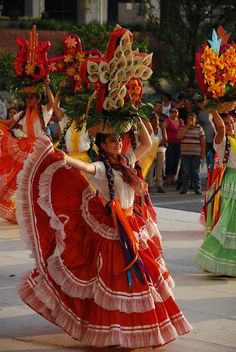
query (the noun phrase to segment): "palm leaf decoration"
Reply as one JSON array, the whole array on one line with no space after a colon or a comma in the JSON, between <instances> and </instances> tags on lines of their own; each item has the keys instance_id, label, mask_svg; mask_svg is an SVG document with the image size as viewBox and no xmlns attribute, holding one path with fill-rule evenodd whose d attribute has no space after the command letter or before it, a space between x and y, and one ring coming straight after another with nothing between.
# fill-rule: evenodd
<instances>
[{"instance_id":1,"label":"palm leaf decoration","mask_svg":"<svg viewBox=\"0 0 236 352\"><path fill-rule=\"evenodd\" d=\"M86 129L93 127L102 122L104 125L104 129L107 127L111 127L114 133L118 135L122 135L133 127L136 128L139 124L139 118L148 119L148 112L151 108L144 104L138 108L133 106L133 104L128 100L124 105L124 106L114 111L108 111L104 110L101 112L97 112L95 109L96 101L95 94L93 98L91 91L72 93L70 88L63 88L61 92L62 102L63 108L65 109L65 113L68 117L69 121L75 122L77 130L80 131L84 123L86 123ZM88 104L90 105L88 110Z\"/></svg>"}]
</instances>

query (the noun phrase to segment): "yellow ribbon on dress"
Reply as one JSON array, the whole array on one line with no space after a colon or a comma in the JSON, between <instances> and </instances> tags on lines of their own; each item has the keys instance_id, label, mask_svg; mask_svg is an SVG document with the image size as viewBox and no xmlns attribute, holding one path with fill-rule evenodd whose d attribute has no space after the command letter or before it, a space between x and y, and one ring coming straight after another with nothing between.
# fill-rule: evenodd
<instances>
[{"instance_id":1,"label":"yellow ribbon on dress","mask_svg":"<svg viewBox=\"0 0 236 352\"><path fill-rule=\"evenodd\" d=\"M153 162L155 159L156 158L159 145L160 142L159 139L154 139L152 145L152 146L145 155L140 161L141 161L142 173L144 178L146 178L147 175Z\"/></svg>"}]
</instances>

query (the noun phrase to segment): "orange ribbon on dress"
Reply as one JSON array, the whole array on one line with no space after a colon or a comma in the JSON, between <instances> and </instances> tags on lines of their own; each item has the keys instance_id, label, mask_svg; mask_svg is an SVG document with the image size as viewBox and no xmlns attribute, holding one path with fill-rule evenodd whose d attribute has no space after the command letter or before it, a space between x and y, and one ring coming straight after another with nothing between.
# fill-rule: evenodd
<instances>
[{"instance_id":1,"label":"orange ribbon on dress","mask_svg":"<svg viewBox=\"0 0 236 352\"><path fill-rule=\"evenodd\" d=\"M129 270L136 261L137 261L138 257L138 242L130 225L127 219L126 218L118 200L116 199L111 201L111 207L112 215L117 232L119 233L118 224L117 226L116 216L117 216L125 229L129 239L132 246L133 252L135 256L134 257L132 261L128 264L124 270L125 271Z\"/></svg>"},{"instance_id":2,"label":"orange ribbon on dress","mask_svg":"<svg viewBox=\"0 0 236 352\"><path fill-rule=\"evenodd\" d=\"M35 130L34 128L35 124L39 117L38 107L37 106L32 110L31 111L29 107L26 108L26 116L25 114L26 122L27 136L28 138L33 140L36 138L35 134Z\"/></svg>"}]
</instances>

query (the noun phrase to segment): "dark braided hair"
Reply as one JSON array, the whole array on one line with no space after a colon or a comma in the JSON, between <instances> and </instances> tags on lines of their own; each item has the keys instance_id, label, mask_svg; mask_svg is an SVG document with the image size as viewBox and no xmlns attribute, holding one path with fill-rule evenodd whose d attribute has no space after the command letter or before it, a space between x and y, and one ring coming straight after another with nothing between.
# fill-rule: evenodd
<instances>
[{"instance_id":1,"label":"dark braided hair","mask_svg":"<svg viewBox=\"0 0 236 352\"><path fill-rule=\"evenodd\" d=\"M131 144L134 151L136 149L137 145L135 137L134 129L131 129L129 133L130 133Z\"/></svg>"},{"instance_id":2,"label":"dark braided hair","mask_svg":"<svg viewBox=\"0 0 236 352\"><path fill-rule=\"evenodd\" d=\"M228 137L226 136L225 152L224 153L223 164L226 164L228 162L230 150L231 147L230 142Z\"/></svg>"},{"instance_id":3,"label":"dark braided hair","mask_svg":"<svg viewBox=\"0 0 236 352\"><path fill-rule=\"evenodd\" d=\"M38 106L39 119L40 121L41 127L44 132L45 133L46 133L46 129L45 122L43 116L42 105L39 101Z\"/></svg>"},{"instance_id":4,"label":"dark braided hair","mask_svg":"<svg viewBox=\"0 0 236 352\"><path fill-rule=\"evenodd\" d=\"M103 162L105 166L108 183L109 190L110 194L110 198L112 201L115 197L114 177L114 175L111 164L110 164L109 160L105 154L103 149L101 146L102 143L105 143L106 137L107 139L107 134L99 133L96 134L95 144L97 145L99 153L98 156L98 160Z\"/></svg>"},{"instance_id":5,"label":"dark braided hair","mask_svg":"<svg viewBox=\"0 0 236 352\"><path fill-rule=\"evenodd\" d=\"M137 194L145 192L146 184L138 174L136 170L132 166L129 161L127 157L122 154L119 154L117 160L114 160L113 158L106 154L101 145L101 144L105 142L108 135L104 134L97 134L96 139L96 144L99 150L99 155L98 160L102 161L105 166L108 183L109 190L110 194L110 198L112 201L115 197L114 176L113 169L120 171L122 175L123 181L129 184L134 190Z\"/></svg>"},{"instance_id":6,"label":"dark braided hair","mask_svg":"<svg viewBox=\"0 0 236 352\"><path fill-rule=\"evenodd\" d=\"M228 162L230 150L231 147L229 139L227 135L226 136L226 140L225 149L223 161L223 164L226 164ZM233 115L226 113L220 113L220 115L223 120L228 117Z\"/></svg>"}]
</instances>

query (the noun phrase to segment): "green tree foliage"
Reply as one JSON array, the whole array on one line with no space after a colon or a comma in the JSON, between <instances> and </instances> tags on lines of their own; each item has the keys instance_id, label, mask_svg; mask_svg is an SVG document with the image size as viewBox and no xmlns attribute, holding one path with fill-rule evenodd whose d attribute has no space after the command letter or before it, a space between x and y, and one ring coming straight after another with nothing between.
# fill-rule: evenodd
<instances>
[{"instance_id":1,"label":"green tree foliage","mask_svg":"<svg viewBox=\"0 0 236 352\"><path fill-rule=\"evenodd\" d=\"M114 25L102 25L95 23L89 23L91 24L78 26L74 25L68 25L67 33L74 33L78 34L81 39L84 50L94 49L98 49L105 54L110 33L114 30ZM11 86L14 87L15 75L14 71L13 66L14 55L0 50L0 80L1 84L4 89L10 90ZM133 35L134 39L133 46L133 51L138 47L141 52L148 52L149 42L148 38L137 32L134 32ZM49 29L54 28L53 25L55 25L55 20L41 21L37 23L37 29L47 29L43 26L48 22ZM56 42L51 44L57 48L57 54L63 54L63 48L61 42ZM27 20L23 20L24 28L31 28L34 23L31 18L30 22L30 27L28 23L27 25ZM55 86L58 82L54 74L52 78L52 84ZM26 32L26 36L28 36L28 32ZM64 23L64 30L66 26Z\"/></svg>"},{"instance_id":2,"label":"green tree foliage","mask_svg":"<svg viewBox=\"0 0 236 352\"><path fill-rule=\"evenodd\" d=\"M0 77L1 87L6 89L9 90L12 81L15 77L15 74L13 68L13 63L14 55L11 53L7 53L3 50L0 50Z\"/></svg>"},{"instance_id":3,"label":"green tree foliage","mask_svg":"<svg viewBox=\"0 0 236 352\"><path fill-rule=\"evenodd\" d=\"M236 4L235 0L196 0L192 1L186 0L164 0L156 1L160 6L160 19L153 18L153 7L154 1L145 0L146 9L150 14L150 19L155 26L157 35L160 41L161 47L165 49L160 49L160 53L162 62L161 69L158 74L167 79L168 81L176 86L194 86L195 82L194 64L195 60L195 55L198 49L204 41L211 38L212 28L217 29L221 24L227 32L235 33L236 29ZM151 82L158 82L157 77L154 75Z\"/></svg>"}]
</instances>

